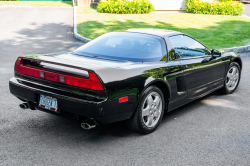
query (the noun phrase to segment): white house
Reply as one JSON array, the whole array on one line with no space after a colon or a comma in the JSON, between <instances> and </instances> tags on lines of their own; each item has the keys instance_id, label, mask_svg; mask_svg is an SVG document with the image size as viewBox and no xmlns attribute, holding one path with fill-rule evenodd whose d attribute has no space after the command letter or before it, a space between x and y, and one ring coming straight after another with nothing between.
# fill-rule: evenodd
<instances>
[{"instance_id":1,"label":"white house","mask_svg":"<svg viewBox=\"0 0 250 166\"><path fill-rule=\"evenodd\" d=\"M156 11L157 9L158 11L161 10L185 10L186 6L186 0L150 0L154 6ZM208 2L212 2L215 0L204 0L202 1Z\"/></svg>"}]
</instances>

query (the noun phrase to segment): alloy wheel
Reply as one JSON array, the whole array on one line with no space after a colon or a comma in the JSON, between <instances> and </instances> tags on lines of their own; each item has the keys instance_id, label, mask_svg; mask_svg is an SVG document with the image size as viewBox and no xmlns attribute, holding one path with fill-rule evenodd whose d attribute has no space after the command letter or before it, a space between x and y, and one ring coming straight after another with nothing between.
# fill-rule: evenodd
<instances>
[{"instance_id":1,"label":"alloy wheel","mask_svg":"<svg viewBox=\"0 0 250 166\"><path fill-rule=\"evenodd\" d=\"M238 83L239 79L239 70L236 66L232 66L228 71L226 81L226 87L230 90L234 90Z\"/></svg>"},{"instance_id":2,"label":"alloy wheel","mask_svg":"<svg viewBox=\"0 0 250 166\"><path fill-rule=\"evenodd\" d=\"M143 104L142 111L142 117L144 124L148 127L154 127L158 122L161 116L163 110L162 103L163 105L161 97L157 92L151 92L146 98Z\"/></svg>"}]
</instances>

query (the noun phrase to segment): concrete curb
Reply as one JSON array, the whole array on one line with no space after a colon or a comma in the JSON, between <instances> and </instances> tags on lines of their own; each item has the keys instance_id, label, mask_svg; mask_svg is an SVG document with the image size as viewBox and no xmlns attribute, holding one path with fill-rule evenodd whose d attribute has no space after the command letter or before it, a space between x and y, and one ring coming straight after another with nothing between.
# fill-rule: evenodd
<instances>
[{"instance_id":1,"label":"concrete curb","mask_svg":"<svg viewBox=\"0 0 250 166\"><path fill-rule=\"evenodd\" d=\"M237 53L241 53L250 51L250 45L248 45L246 46L234 47L230 48L223 48L222 50L232 51Z\"/></svg>"},{"instance_id":2,"label":"concrete curb","mask_svg":"<svg viewBox=\"0 0 250 166\"><path fill-rule=\"evenodd\" d=\"M92 40L88 38L86 38L82 36L77 33L77 21L76 16L77 10L77 6L74 6L74 15L73 13L74 17L73 15L74 19L74 34L75 38L76 38L85 43L89 42L90 41ZM232 51L237 53L241 53L250 51L250 45L246 46L237 47L227 48L223 48L222 50Z\"/></svg>"},{"instance_id":3,"label":"concrete curb","mask_svg":"<svg viewBox=\"0 0 250 166\"><path fill-rule=\"evenodd\" d=\"M86 43L92 40L88 38L86 38L78 34L77 29L77 17L76 19L77 11L77 6L74 6L73 13L74 11L73 17L74 21L73 19L74 23L73 22L74 26L73 24L74 30L74 34L75 38L80 39L78 40L82 41Z\"/></svg>"}]
</instances>

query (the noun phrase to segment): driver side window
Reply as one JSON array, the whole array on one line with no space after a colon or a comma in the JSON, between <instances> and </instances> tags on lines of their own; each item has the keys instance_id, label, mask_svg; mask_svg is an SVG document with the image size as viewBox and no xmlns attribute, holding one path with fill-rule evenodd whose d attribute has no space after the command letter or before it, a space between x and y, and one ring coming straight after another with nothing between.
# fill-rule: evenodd
<instances>
[{"instance_id":1,"label":"driver side window","mask_svg":"<svg viewBox=\"0 0 250 166\"><path fill-rule=\"evenodd\" d=\"M178 53L181 58L186 58L200 56L208 55L210 54L204 46L195 40L187 36L183 35L177 35L175 36L169 37L170 40L173 46L176 53Z\"/></svg>"}]
</instances>

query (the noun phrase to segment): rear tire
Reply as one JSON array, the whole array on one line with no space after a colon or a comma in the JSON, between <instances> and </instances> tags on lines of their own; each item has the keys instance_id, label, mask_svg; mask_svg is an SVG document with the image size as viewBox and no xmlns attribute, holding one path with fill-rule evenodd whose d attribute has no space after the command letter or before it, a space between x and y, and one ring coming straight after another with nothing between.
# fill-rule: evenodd
<instances>
[{"instance_id":1,"label":"rear tire","mask_svg":"<svg viewBox=\"0 0 250 166\"><path fill-rule=\"evenodd\" d=\"M147 134L151 133L156 130L156 129L159 125L162 119L164 112L165 108L165 104L164 97L161 91L158 87L154 86L149 86L145 91L140 101L139 102L136 110L132 117L126 122L127 126L131 129L137 132L144 133L142 134Z\"/></svg>"},{"instance_id":2,"label":"rear tire","mask_svg":"<svg viewBox=\"0 0 250 166\"><path fill-rule=\"evenodd\" d=\"M222 93L227 94L232 94L237 88L239 84L241 76L241 70L239 64L235 62L232 62L229 66L226 77L225 76L224 87L220 90L222 90Z\"/></svg>"}]
</instances>

